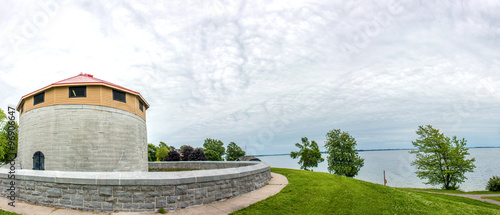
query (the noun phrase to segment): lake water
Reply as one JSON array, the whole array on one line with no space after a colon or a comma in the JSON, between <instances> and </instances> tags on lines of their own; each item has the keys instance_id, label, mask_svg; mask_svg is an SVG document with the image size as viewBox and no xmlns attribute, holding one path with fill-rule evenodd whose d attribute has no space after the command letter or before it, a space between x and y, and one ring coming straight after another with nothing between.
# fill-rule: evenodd
<instances>
[{"instance_id":1,"label":"lake water","mask_svg":"<svg viewBox=\"0 0 500 215\"><path fill-rule=\"evenodd\" d=\"M415 159L415 155L410 154L408 150L396 150L392 151L365 151L359 152L360 157L364 158L365 162L359 173L355 178L379 184L383 184L383 171L386 171L387 186L395 187L433 188L440 188L440 186L435 186L425 185L423 180L419 179L415 173L415 168L409 164ZM492 176L496 175L500 176L500 148L474 148L469 149L470 157L474 157L477 161L473 162L476 166L473 173L466 173L467 180L460 185L460 190L467 191L485 190L487 182ZM293 159L287 154L282 156L262 156L258 158L267 163L272 167L299 169L298 159ZM327 154L323 154L324 162L320 163L318 167L313 169L314 171L327 172L328 165L326 159Z\"/></svg>"}]
</instances>

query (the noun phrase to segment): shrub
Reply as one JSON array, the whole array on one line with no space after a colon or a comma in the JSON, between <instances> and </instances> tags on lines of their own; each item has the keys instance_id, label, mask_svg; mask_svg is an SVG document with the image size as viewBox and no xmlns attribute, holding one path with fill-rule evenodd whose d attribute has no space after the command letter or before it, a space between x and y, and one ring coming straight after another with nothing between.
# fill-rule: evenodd
<instances>
[{"instance_id":1,"label":"shrub","mask_svg":"<svg viewBox=\"0 0 500 215\"><path fill-rule=\"evenodd\" d=\"M192 161L204 161L208 160L203 151L204 150L199 149L195 149L189 156L189 160Z\"/></svg>"},{"instance_id":2,"label":"shrub","mask_svg":"<svg viewBox=\"0 0 500 215\"><path fill-rule=\"evenodd\" d=\"M498 176L492 176L494 177L490 178L487 184L486 189L490 191L500 191L500 177Z\"/></svg>"},{"instance_id":3,"label":"shrub","mask_svg":"<svg viewBox=\"0 0 500 215\"><path fill-rule=\"evenodd\" d=\"M177 151L173 150L171 150L165 160L168 161L180 161L180 155Z\"/></svg>"},{"instance_id":4,"label":"shrub","mask_svg":"<svg viewBox=\"0 0 500 215\"><path fill-rule=\"evenodd\" d=\"M194 149L190 146L185 146L181 147L181 153L183 153L183 157L182 160L185 161L189 161L190 154L193 153Z\"/></svg>"},{"instance_id":5,"label":"shrub","mask_svg":"<svg viewBox=\"0 0 500 215\"><path fill-rule=\"evenodd\" d=\"M159 213L164 214L165 213L165 209L164 208L160 208L159 211Z\"/></svg>"}]
</instances>

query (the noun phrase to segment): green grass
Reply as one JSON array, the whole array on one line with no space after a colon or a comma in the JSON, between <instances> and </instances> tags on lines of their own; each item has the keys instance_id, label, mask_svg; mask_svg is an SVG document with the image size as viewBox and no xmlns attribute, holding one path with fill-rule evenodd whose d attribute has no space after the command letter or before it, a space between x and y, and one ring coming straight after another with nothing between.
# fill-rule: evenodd
<instances>
[{"instance_id":1,"label":"green grass","mask_svg":"<svg viewBox=\"0 0 500 215\"><path fill-rule=\"evenodd\" d=\"M0 209L0 215L21 215L16 213L5 211Z\"/></svg>"},{"instance_id":2,"label":"green grass","mask_svg":"<svg viewBox=\"0 0 500 215\"><path fill-rule=\"evenodd\" d=\"M500 206L472 199L447 195L427 193L406 189L394 188L326 173L287 169L272 168L272 171L287 177L289 184L279 193L239 211L232 213L237 215L242 214L500 214Z\"/></svg>"},{"instance_id":3,"label":"green grass","mask_svg":"<svg viewBox=\"0 0 500 215\"><path fill-rule=\"evenodd\" d=\"M412 188L400 188L402 189L412 191L432 192L438 193L442 193L461 194L500 194L500 192L484 191L474 191L466 192L458 190L450 190L434 189L430 189Z\"/></svg>"},{"instance_id":4,"label":"green grass","mask_svg":"<svg viewBox=\"0 0 500 215\"><path fill-rule=\"evenodd\" d=\"M499 201L500 203L500 196L497 196L493 197L481 197L484 199L491 199L497 201Z\"/></svg>"}]
</instances>

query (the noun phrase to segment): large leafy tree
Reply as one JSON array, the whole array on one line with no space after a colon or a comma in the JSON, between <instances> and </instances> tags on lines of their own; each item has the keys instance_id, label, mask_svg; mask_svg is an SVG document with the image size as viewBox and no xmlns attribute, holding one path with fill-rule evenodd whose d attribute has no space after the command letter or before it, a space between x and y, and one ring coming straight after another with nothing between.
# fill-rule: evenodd
<instances>
[{"instance_id":1,"label":"large leafy tree","mask_svg":"<svg viewBox=\"0 0 500 215\"><path fill-rule=\"evenodd\" d=\"M15 153L17 153L18 137L18 129L19 127L16 121L13 125L12 125L9 120L8 116L4 113L2 109L0 109L0 161L5 162L11 161L11 160L15 158ZM12 146L9 142L10 138L14 144Z\"/></svg>"},{"instance_id":2,"label":"large leafy tree","mask_svg":"<svg viewBox=\"0 0 500 215\"><path fill-rule=\"evenodd\" d=\"M158 147L153 144L149 143L148 144L148 161L154 161L158 160L156 158L156 153L158 149Z\"/></svg>"},{"instance_id":3,"label":"large leafy tree","mask_svg":"<svg viewBox=\"0 0 500 215\"><path fill-rule=\"evenodd\" d=\"M464 182L466 178L465 175L466 172L473 172L475 158L467 159L466 156L469 155L466 145L467 141L463 138L458 140L456 136L450 138L446 136L437 129L435 129L430 125L425 126L420 126L416 132L419 137L411 143L418 149L409 152L416 155L416 160L412 162L412 165L416 166L417 170L416 173L419 178L429 180L424 184L437 185L442 185L442 188L448 190L455 190L459 188L458 184Z\"/></svg>"},{"instance_id":4,"label":"large leafy tree","mask_svg":"<svg viewBox=\"0 0 500 215\"><path fill-rule=\"evenodd\" d=\"M161 148L160 146L156 153L156 160L159 161L165 161L167 157L169 152L170 152L170 147L166 146L162 146Z\"/></svg>"},{"instance_id":5,"label":"large leafy tree","mask_svg":"<svg viewBox=\"0 0 500 215\"><path fill-rule=\"evenodd\" d=\"M328 155L327 159L328 163L328 169L330 173L332 173L348 177L353 177L357 175L359 171L364 165L364 159L359 156L356 147L357 144L355 138L351 136L348 132L342 131L339 129L330 130L326 135L325 147L327 151Z\"/></svg>"},{"instance_id":6,"label":"large leafy tree","mask_svg":"<svg viewBox=\"0 0 500 215\"><path fill-rule=\"evenodd\" d=\"M240 157L245 156L246 152L241 149L236 143L232 142L229 143L231 144L228 144L226 152L227 152L226 159L228 161L234 161Z\"/></svg>"},{"instance_id":7,"label":"large leafy tree","mask_svg":"<svg viewBox=\"0 0 500 215\"><path fill-rule=\"evenodd\" d=\"M292 151L290 154L291 158L296 159L296 158L300 158L298 163L301 165L301 169L307 170L311 170L307 168L310 168L317 167L319 163L323 162L325 160L321 157L321 153L319 149L318 145L314 140L310 142L309 141L307 137L303 137L302 139L301 137L302 144L298 143L294 144L299 148L299 151Z\"/></svg>"},{"instance_id":8,"label":"large leafy tree","mask_svg":"<svg viewBox=\"0 0 500 215\"><path fill-rule=\"evenodd\" d=\"M225 153L225 149L223 146L223 142L220 140L212 139L209 138L205 139L203 146L205 150L205 154L209 160L214 161L222 161L223 159L222 157Z\"/></svg>"}]
</instances>

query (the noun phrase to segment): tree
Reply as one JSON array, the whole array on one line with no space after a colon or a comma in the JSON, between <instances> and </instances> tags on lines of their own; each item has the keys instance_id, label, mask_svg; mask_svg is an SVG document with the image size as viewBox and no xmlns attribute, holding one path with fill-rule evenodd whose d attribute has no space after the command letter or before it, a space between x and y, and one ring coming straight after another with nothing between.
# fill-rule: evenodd
<instances>
[{"instance_id":1,"label":"tree","mask_svg":"<svg viewBox=\"0 0 500 215\"><path fill-rule=\"evenodd\" d=\"M416 133L420 137L411 143L417 148L417 150L413 150L409 153L416 154L416 160L411 163L417 167L416 175L421 179L429 179L425 184L436 185L442 185L442 188L448 190L455 190L459 188L458 184L464 182L466 178L465 175L466 172L473 172L475 158L466 159L466 156L469 155L466 145L467 141L463 138L458 140L455 135L451 138L447 137L437 129L435 129L431 125L421 126L420 125Z\"/></svg>"},{"instance_id":2,"label":"tree","mask_svg":"<svg viewBox=\"0 0 500 215\"><path fill-rule=\"evenodd\" d=\"M234 161L240 157L241 157L245 156L246 152L241 149L236 143L232 142L229 143L231 144L228 144L226 152L227 152L226 159L228 161Z\"/></svg>"},{"instance_id":3,"label":"tree","mask_svg":"<svg viewBox=\"0 0 500 215\"><path fill-rule=\"evenodd\" d=\"M192 161L204 161L208 160L206 156L205 157L205 153L200 149L198 148L194 150L189 156L189 160Z\"/></svg>"},{"instance_id":4,"label":"tree","mask_svg":"<svg viewBox=\"0 0 500 215\"><path fill-rule=\"evenodd\" d=\"M223 142L219 140L207 138L204 143L203 145L205 153L206 154L208 159L214 161L222 161L223 159L222 157L225 153L225 149L223 146ZM209 150L213 151L214 152L209 152Z\"/></svg>"},{"instance_id":5,"label":"tree","mask_svg":"<svg viewBox=\"0 0 500 215\"><path fill-rule=\"evenodd\" d=\"M0 111L0 162L8 162L14 159L17 152L18 140L18 133L19 125L14 121L12 125L7 115L6 115L1 108ZM8 114L15 114L15 112L13 111ZM12 142L9 141L10 138Z\"/></svg>"},{"instance_id":6,"label":"tree","mask_svg":"<svg viewBox=\"0 0 500 215\"><path fill-rule=\"evenodd\" d=\"M342 131L339 129L330 130L326 135L325 147L327 151L328 155L327 159L328 163L328 169L330 173L332 173L348 177L353 177L357 175L359 171L364 165L364 159L359 156L356 147L356 140L347 132Z\"/></svg>"},{"instance_id":7,"label":"tree","mask_svg":"<svg viewBox=\"0 0 500 215\"><path fill-rule=\"evenodd\" d=\"M189 161L189 158L190 154L195 150L190 146L186 145L182 145L184 146L181 146L181 153L183 154L183 158L181 159L184 161Z\"/></svg>"},{"instance_id":8,"label":"tree","mask_svg":"<svg viewBox=\"0 0 500 215\"><path fill-rule=\"evenodd\" d=\"M161 141L160 141L159 145L160 149L162 147L170 147L168 146L167 145L167 144Z\"/></svg>"},{"instance_id":9,"label":"tree","mask_svg":"<svg viewBox=\"0 0 500 215\"><path fill-rule=\"evenodd\" d=\"M290 153L290 157L294 159L300 157L299 162L297 162L301 165L301 169L308 170L310 170L307 168L310 168L317 167L319 163L323 162L325 160L321 157L321 153L319 149L318 145L315 141L309 142L308 138L307 137L303 137L302 139L301 137L302 144L297 143L295 144L299 149L299 151L293 151Z\"/></svg>"},{"instance_id":10,"label":"tree","mask_svg":"<svg viewBox=\"0 0 500 215\"><path fill-rule=\"evenodd\" d=\"M156 153L158 149L158 147L153 144L149 143L148 144L148 161L154 161L158 160L156 158Z\"/></svg>"},{"instance_id":11,"label":"tree","mask_svg":"<svg viewBox=\"0 0 500 215\"><path fill-rule=\"evenodd\" d=\"M159 161L165 161L166 157L167 157L169 152L170 152L170 147L166 146L161 146L163 147L159 147L158 151L156 153L156 160Z\"/></svg>"},{"instance_id":12,"label":"tree","mask_svg":"<svg viewBox=\"0 0 500 215\"><path fill-rule=\"evenodd\" d=\"M173 150L171 150L168 154L168 155L165 160L168 161L180 161L180 155L177 151Z\"/></svg>"},{"instance_id":13,"label":"tree","mask_svg":"<svg viewBox=\"0 0 500 215\"><path fill-rule=\"evenodd\" d=\"M209 161L223 161L223 158L216 152L212 150L207 150L204 152L206 156Z\"/></svg>"}]
</instances>

